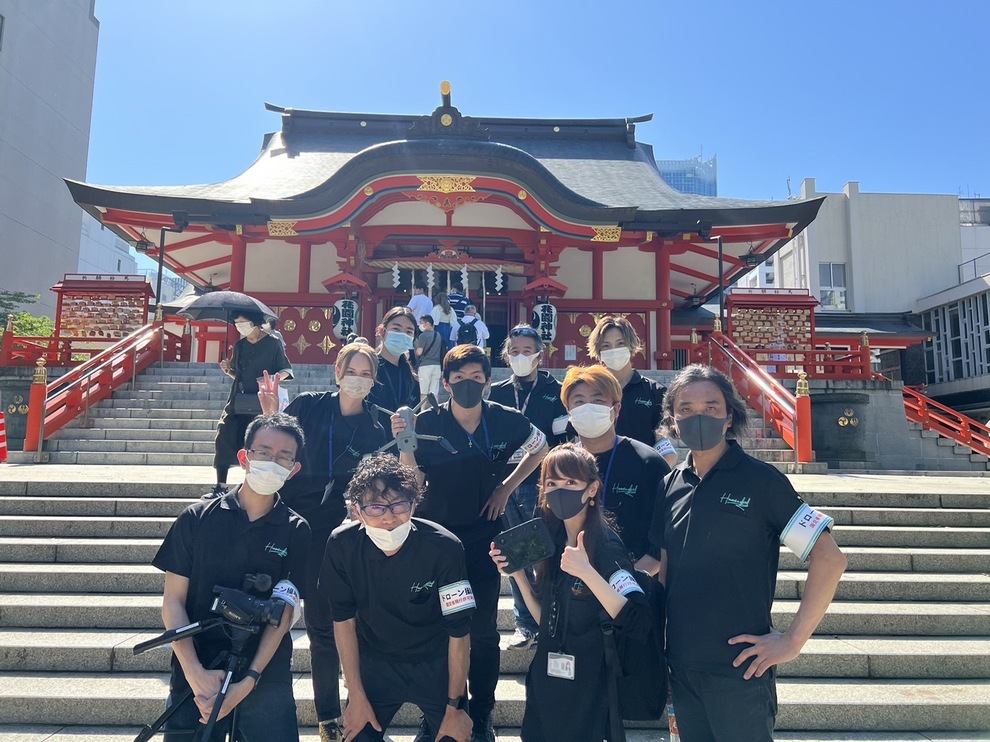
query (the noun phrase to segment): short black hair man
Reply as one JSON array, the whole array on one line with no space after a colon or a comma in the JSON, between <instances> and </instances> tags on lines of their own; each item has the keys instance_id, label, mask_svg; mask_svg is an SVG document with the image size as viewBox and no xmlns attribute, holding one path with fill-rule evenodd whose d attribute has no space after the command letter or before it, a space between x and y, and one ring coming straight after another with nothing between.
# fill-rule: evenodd
<instances>
[{"instance_id":1,"label":"short black hair man","mask_svg":"<svg viewBox=\"0 0 990 742\"><path fill-rule=\"evenodd\" d=\"M471 658L469 675L470 711L474 724L472 742L495 742L492 720L499 669L499 636L496 622L501 578L489 555L490 545L500 529L499 521L511 493L537 468L547 453L546 435L517 410L482 399L491 377L491 364L485 351L476 345L457 345L446 354L443 364L443 385L452 398L441 406L416 415L416 433L444 437L457 452L453 453L434 441L421 441L417 452L400 452L400 461L416 469L419 481L427 486L421 514L451 530L464 544L467 572L477 604L471 627ZM392 416L393 435L404 429L405 424L401 416ZM523 458L513 467L511 459L518 449L524 450Z\"/></svg>"},{"instance_id":2,"label":"short black hair man","mask_svg":"<svg viewBox=\"0 0 990 742\"><path fill-rule=\"evenodd\" d=\"M268 574L274 587L260 598L280 598L289 604L278 627L266 626L261 634L247 643L245 656L252 658L246 670L229 686L219 718L239 708L238 739L248 742L296 742L298 734L290 668L292 646L289 632L299 601L299 586L304 585L310 534L308 523L284 504L276 491L301 468L296 459L304 444L303 432L295 418L281 414L256 417L248 426L243 447L236 456L246 472L244 483L219 497L193 503L177 517L152 563L166 573L162 612L165 628L170 630L216 616L211 610L214 585L241 589L246 574ZM174 640L169 702L174 703L192 688L196 703L187 702L167 721L167 731L192 730L209 716L225 673L215 663L217 657L232 646L223 628L217 627L186 639ZM165 733L166 742L188 740L190 735ZM214 739L219 737L221 725L217 726Z\"/></svg>"},{"instance_id":3,"label":"short black hair man","mask_svg":"<svg viewBox=\"0 0 990 742\"><path fill-rule=\"evenodd\" d=\"M348 690L348 703L342 717L344 738L349 742L377 742L404 701L421 707L432 740L448 737L464 742L471 736L471 720L465 710L471 619L475 603L465 566L463 547L454 535L435 523L412 517L422 492L415 471L390 455L381 454L364 460L357 468L346 493L355 519L335 529L329 540L320 577L320 591L331 602L336 642Z\"/></svg>"},{"instance_id":4,"label":"short black hair man","mask_svg":"<svg viewBox=\"0 0 990 742\"><path fill-rule=\"evenodd\" d=\"M833 519L805 504L782 472L746 454L734 439L746 425L746 409L726 376L712 367L696 364L684 368L671 383L665 396L663 425L690 449L690 455L667 476L664 497L655 510L649 541L660 549L659 579L666 585L667 646L673 699L679 730L685 742L771 742L777 707L774 677L777 665L795 658L824 616L847 562L828 529ZM797 613L786 632L780 633L772 627L771 612L781 543L809 563L806 586Z\"/></svg>"}]
</instances>

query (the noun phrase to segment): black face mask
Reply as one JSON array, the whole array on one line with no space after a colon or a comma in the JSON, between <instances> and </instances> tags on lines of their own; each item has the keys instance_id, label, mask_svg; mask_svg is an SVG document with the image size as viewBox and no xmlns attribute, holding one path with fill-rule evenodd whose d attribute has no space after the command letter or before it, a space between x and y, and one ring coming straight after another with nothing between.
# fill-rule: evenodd
<instances>
[{"instance_id":1,"label":"black face mask","mask_svg":"<svg viewBox=\"0 0 990 742\"><path fill-rule=\"evenodd\" d=\"M571 490L563 488L558 488L546 491L545 496L548 505L553 514L561 520L566 520L575 516L580 513L585 504L582 499L588 487L581 490Z\"/></svg>"},{"instance_id":2,"label":"black face mask","mask_svg":"<svg viewBox=\"0 0 990 742\"><path fill-rule=\"evenodd\" d=\"M678 436L681 440L690 450L702 452L710 450L716 447L724 440L725 434L724 425L729 418L717 418L702 414L698 414L687 418L675 420Z\"/></svg>"},{"instance_id":3,"label":"black face mask","mask_svg":"<svg viewBox=\"0 0 990 742\"><path fill-rule=\"evenodd\" d=\"M452 396L454 400L460 407L468 409L475 407L481 403L485 386L485 382L480 382L470 379L465 379L458 382L449 384Z\"/></svg>"}]
</instances>

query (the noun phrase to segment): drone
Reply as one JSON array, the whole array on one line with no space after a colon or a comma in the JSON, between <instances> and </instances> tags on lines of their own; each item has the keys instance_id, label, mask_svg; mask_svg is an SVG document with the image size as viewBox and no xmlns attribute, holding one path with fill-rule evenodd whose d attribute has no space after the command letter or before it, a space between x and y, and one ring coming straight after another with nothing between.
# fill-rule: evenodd
<instances>
[{"instance_id":1,"label":"drone","mask_svg":"<svg viewBox=\"0 0 990 742\"><path fill-rule=\"evenodd\" d=\"M376 453L382 453L395 445L400 453L412 453L416 451L420 440L437 442L447 451L452 454L457 454L457 450L442 436L417 434L415 430L415 415L423 409L431 409L439 407L435 394L431 393L414 408L407 406L400 407L394 412L377 405L370 405L375 409L391 416L397 414L405 420L406 424L405 429L401 432L391 441L377 449Z\"/></svg>"}]
</instances>

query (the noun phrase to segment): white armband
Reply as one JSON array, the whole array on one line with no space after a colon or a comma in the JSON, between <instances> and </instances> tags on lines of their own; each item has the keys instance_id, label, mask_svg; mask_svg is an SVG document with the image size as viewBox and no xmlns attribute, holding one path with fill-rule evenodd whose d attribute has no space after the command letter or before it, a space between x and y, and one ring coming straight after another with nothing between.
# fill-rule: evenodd
<instances>
[{"instance_id":1,"label":"white armband","mask_svg":"<svg viewBox=\"0 0 990 742\"><path fill-rule=\"evenodd\" d=\"M463 610L475 608L475 600L469 580L463 580L441 587L438 592L442 615L446 616Z\"/></svg>"},{"instance_id":2,"label":"white armband","mask_svg":"<svg viewBox=\"0 0 990 742\"><path fill-rule=\"evenodd\" d=\"M807 560L813 547L821 533L833 524L834 519L812 508L805 502L794 514L781 534L779 541L783 544L803 561Z\"/></svg>"},{"instance_id":3,"label":"white armband","mask_svg":"<svg viewBox=\"0 0 990 742\"><path fill-rule=\"evenodd\" d=\"M665 437L656 442L654 448L661 456L665 457L671 454L677 455L676 450L670 440Z\"/></svg>"},{"instance_id":4,"label":"white armband","mask_svg":"<svg viewBox=\"0 0 990 742\"><path fill-rule=\"evenodd\" d=\"M621 569L614 572L608 581L613 590L624 597L632 593L637 592L643 593L642 589L634 576L624 569Z\"/></svg>"},{"instance_id":5,"label":"white armband","mask_svg":"<svg viewBox=\"0 0 990 742\"><path fill-rule=\"evenodd\" d=\"M296 624L300 617L300 595L298 589L291 581L283 579L278 582L273 588L271 598L283 601L292 608L292 616L290 628Z\"/></svg>"},{"instance_id":6,"label":"white armband","mask_svg":"<svg viewBox=\"0 0 990 742\"><path fill-rule=\"evenodd\" d=\"M521 449L530 454L534 454L541 450L546 444L546 436L539 428L531 424L530 435L522 445Z\"/></svg>"}]
</instances>

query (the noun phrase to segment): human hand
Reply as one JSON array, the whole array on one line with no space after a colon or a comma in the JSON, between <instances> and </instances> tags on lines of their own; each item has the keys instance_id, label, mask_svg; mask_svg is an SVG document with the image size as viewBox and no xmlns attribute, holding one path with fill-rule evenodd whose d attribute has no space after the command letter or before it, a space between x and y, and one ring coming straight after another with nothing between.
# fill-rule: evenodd
<instances>
[{"instance_id":1,"label":"human hand","mask_svg":"<svg viewBox=\"0 0 990 742\"><path fill-rule=\"evenodd\" d=\"M487 501L480 514L488 520L492 522L503 514L509 497L512 491L503 484L500 484L493 492Z\"/></svg>"},{"instance_id":2,"label":"human hand","mask_svg":"<svg viewBox=\"0 0 990 742\"><path fill-rule=\"evenodd\" d=\"M445 713L435 740L439 741L449 737L459 742L470 742L473 724L471 718L466 711L447 706Z\"/></svg>"},{"instance_id":3,"label":"human hand","mask_svg":"<svg viewBox=\"0 0 990 742\"><path fill-rule=\"evenodd\" d=\"M213 670L208 670L201 667L198 672L186 673L187 680L195 696L202 696L205 698L209 698L217 694L225 677L225 672L219 669Z\"/></svg>"},{"instance_id":4,"label":"human hand","mask_svg":"<svg viewBox=\"0 0 990 742\"><path fill-rule=\"evenodd\" d=\"M727 641L730 645L747 643L753 645L744 649L733 662L733 667L739 667L748 659L753 658L743 677L747 680L753 677L762 677L765 672L773 666L792 660L799 655L801 647L794 647L794 641L788 635L777 631L772 631L764 635L754 635L746 634L734 636Z\"/></svg>"},{"instance_id":5,"label":"human hand","mask_svg":"<svg viewBox=\"0 0 990 742\"><path fill-rule=\"evenodd\" d=\"M258 384L258 396L263 415L268 415L278 412L280 378L279 374L272 375L266 370Z\"/></svg>"},{"instance_id":6,"label":"human hand","mask_svg":"<svg viewBox=\"0 0 990 742\"><path fill-rule=\"evenodd\" d=\"M217 720L223 719L227 715L242 701L247 697L254 688L255 682L252 678L245 678L239 682L229 685L227 693L224 698L223 703L217 716ZM215 694L209 697L197 695L194 700L201 713L201 723L207 723L214 707L217 695Z\"/></svg>"},{"instance_id":7,"label":"human hand","mask_svg":"<svg viewBox=\"0 0 990 742\"><path fill-rule=\"evenodd\" d=\"M519 570L515 572L510 572L506 571L508 560L496 546L493 541L490 546L490 555L497 569L500 573L505 574L518 580L525 577L525 570Z\"/></svg>"},{"instance_id":8,"label":"human hand","mask_svg":"<svg viewBox=\"0 0 990 742\"><path fill-rule=\"evenodd\" d=\"M402 416L396 413L390 417L391 429L393 437L397 437L402 432L406 429L406 421Z\"/></svg>"},{"instance_id":9,"label":"human hand","mask_svg":"<svg viewBox=\"0 0 990 742\"><path fill-rule=\"evenodd\" d=\"M222 372L229 375L231 367L229 360L226 358L222 358L219 363L219 366Z\"/></svg>"},{"instance_id":10,"label":"human hand","mask_svg":"<svg viewBox=\"0 0 990 742\"><path fill-rule=\"evenodd\" d=\"M588 571L591 567L584 545L584 531L580 531L577 537L577 545L574 547L566 546L561 557L560 567L563 571L575 577L581 578L587 575Z\"/></svg>"},{"instance_id":11,"label":"human hand","mask_svg":"<svg viewBox=\"0 0 990 742\"><path fill-rule=\"evenodd\" d=\"M378 721L372 708L366 697L360 694L352 693L348 699L347 705L340 719L342 728L343 742L349 742L359 736L369 723L375 731L381 732L382 728Z\"/></svg>"}]
</instances>

